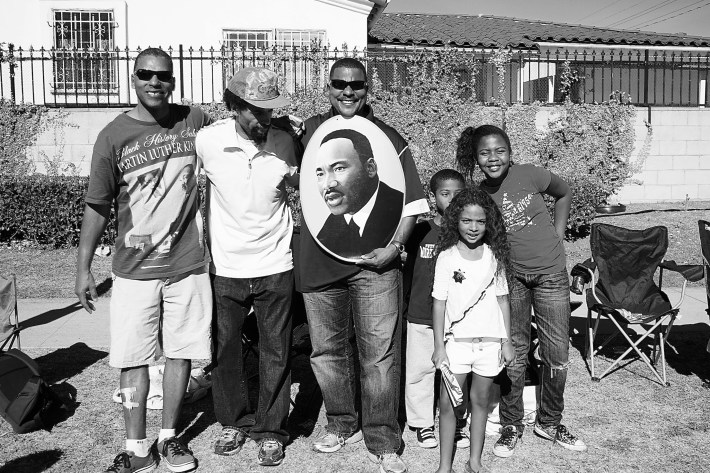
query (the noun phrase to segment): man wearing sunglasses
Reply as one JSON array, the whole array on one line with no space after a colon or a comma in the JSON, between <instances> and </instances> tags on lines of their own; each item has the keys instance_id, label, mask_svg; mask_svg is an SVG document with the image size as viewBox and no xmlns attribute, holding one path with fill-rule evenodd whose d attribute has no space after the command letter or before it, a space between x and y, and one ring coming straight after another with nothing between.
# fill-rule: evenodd
<instances>
[{"instance_id":1,"label":"man wearing sunglasses","mask_svg":"<svg viewBox=\"0 0 710 473\"><path fill-rule=\"evenodd\" d=\"M149 386L148 365L162 349L166 359L163 381L163 400L162 423L157 442L157 449L168 469L174 472L188 471L197 467L192 452L177 439L175 429L189 378L192 359L207 359L211 357L210 334L212 301L209 277L206 269L209 258L203 236L198 187L185 185L186 172L192 173L194 180L199 170L194 140L198 130L209 123L209 119L200 109L168 103L174 84L172 61L169 55L160 49L148 48L137 56L131 80L138 102L133 109L118 116L100 132L94 147L79 246L75 290L81 304L90 313L98 294L90 268L96 245L106 227L112 204L116 210L118 232L112 270L115 276L110 306L110 365L120 369L120 388L126 432L126 446L106 472L122 473L152 471L157 464L146 431L146 403Z\"/></svg>"},{"instance_id":2,"label":"man wearing sunglasses","mask_svg":"<svg viewBox=\"0 0 710 473\"><path fill-rule=\"evenodd\" d=\"M311 363L323 395L328 419L325 434L313 443L314 450L326 453L335 452L345 445L364 439L371 460L377 463L382 473L401 473L408 470L398 454L401 450L401 434L397 421L399 403L401 322L400 253L413 228L417 215L430 211L407 142L394 129L375 117L367 102L367 75L364 65L355 59L344 58L335 62L331 68L328 92L332 110L306 120L302 144L306 146L317 128L328 119L337 115L347 118L357 115L372 121L388 136L399 155L406 182L404 217L400 218L401 206L393 206L391 219L397 228L393 243L362 256L362 262L357 264L346 263L328 254L318 246L306 224L302 222L299 261L309 263L299 267L300 285L306 306L313 349ZM355 363L349 337L354 327L360 370L362 433L356 409Z\"/></svg>"},{"instance_id":3,"label":"man wearing sunglasses","mask_svg":"<svg viewBox=\"0 0 710 473\"><path fill-rule=\"evenodd\" d=\"M273 466L280 464L284 457L283 447L289 439L286 426L290 402L290 372L288 366L291 336L290 306L293 289L293 261L290 245L293 228L292 214L287 204L286 184L297 187L299 178L292 138L288 133L272 127L272 109L289 106L289 100L279 94L278 76L269 69L247 67L240 70L229 80L224 95L224 102L233 115L199 131L196 140L197 154L204 167L207 180L207 218L215 308L213 329L215 367L212 373L212 390L216 420L222 425L222 431L214 446L215 454L234 455L240 451L248 435L259 444L257 461L260 465ZM258 406L250 406L242 353L242 327L253 306L259 334L259 385Z\"/></svg>"}]
</instances>

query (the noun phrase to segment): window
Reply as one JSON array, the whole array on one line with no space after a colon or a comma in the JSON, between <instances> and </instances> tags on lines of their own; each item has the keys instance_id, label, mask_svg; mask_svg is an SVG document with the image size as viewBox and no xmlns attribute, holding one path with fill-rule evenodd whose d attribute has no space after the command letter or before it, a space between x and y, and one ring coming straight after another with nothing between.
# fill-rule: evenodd
<instances>
[{"instance_id":1,"label":"window","mask_svg":"<svg viewBox=\"0 0 710 473\"><path fill-rule=\"evenodd\" d=\"M224 46L228 49L262 49L275 47L282 48L305 47L310 46L313 42L324 43L326 37L325 30L297 30L277 29L275 30L223 30L223 34Z\"/></svg>"},{"instance_id":2,"label":"window","mask_svg":"<svg viewBox=\"0 0 710 473\"><path fill-rule=\"evenodd\" d=\"M54 62L54 86L57 91L89 92L110 90L116 88L116 70L114 32L115 24L112 10L53 10L54 45L56 58Z\"/></svg>"}]
</instances>

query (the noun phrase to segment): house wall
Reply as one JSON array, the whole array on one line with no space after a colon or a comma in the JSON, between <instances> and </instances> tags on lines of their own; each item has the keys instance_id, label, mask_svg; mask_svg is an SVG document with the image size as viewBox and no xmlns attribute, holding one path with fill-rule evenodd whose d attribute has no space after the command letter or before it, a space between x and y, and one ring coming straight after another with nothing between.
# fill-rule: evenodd
<instances>
[{"instance_id":1,"label":"house wall","mask_svg":"<svg viewBox=\"0 0 710 473\"><path fill-rule=\"evenodd\" d=\"M49 48L53 46L53 9L90 9L113 10L116 24L115 35L116 48L131 48L156 46L177 48L179 44L189 47L220 47L223 29L325 29L328 43L335 48L347 43L348 47L361 49L367 45L367 17L372 7L371 2L359 0L211 0L204 2L195 2L191 0L177 0L152 2L140 0L12 0L12 4L0 18L0 41L13 43L26 49L31 46L37 49L41 47Z\"/></svg>"},{"instance_id":2,"label":"house wall","mask_svg":"<svg viewBox=\"0 0 710 473\"><path fill-rule=\"evenodd\" d=\"M626 185L615 198L622 203L671 201L683 201L687 198L695 200L710 200L710 109L668 108L656 107L651 109L651 121L653 128L653 135L649 151L640 173L634 177L640 182ZM62 113L67 113L63 126L49 128L28 151L35 161L38 172L45 172L44 157L55 157L62 161L62 167L72 163L81 174L88 175L93 144L100 130L124 110L116 109L70 109ZM644 120L648 117L648 109L638 107L635 128L637 137L633 159L637 159L646 135ZM538 123L546 122L547 109L541 108Z\"/></svg>"}]
</instances>

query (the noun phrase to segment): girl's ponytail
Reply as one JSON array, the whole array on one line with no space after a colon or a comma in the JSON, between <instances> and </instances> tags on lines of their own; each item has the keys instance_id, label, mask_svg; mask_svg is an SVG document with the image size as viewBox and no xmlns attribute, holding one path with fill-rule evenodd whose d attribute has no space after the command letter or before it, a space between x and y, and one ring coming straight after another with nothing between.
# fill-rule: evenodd
<instances>
[{"instance_id":1,"label":"girl's ponytail","mask_svg":"<svg viewBox=\"0 0 710 473\"><path fill-rule=\"evenodd\" d=\"M476 145L478 140L475 139L475 128L470 126L464 129L457 141L456 158L459 169L470 179L472 179L477 165L476 152Z\"/></svg>"}]
</instances>

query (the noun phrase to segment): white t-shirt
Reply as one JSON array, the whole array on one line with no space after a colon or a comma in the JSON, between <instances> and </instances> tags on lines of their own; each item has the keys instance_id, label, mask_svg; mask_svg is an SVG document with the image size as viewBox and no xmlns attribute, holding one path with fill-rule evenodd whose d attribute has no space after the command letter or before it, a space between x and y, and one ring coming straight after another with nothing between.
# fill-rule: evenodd
<instances>
[{"instance_id":1,"label":"white t-shirt","mask_svg":"<svg viewBox=\"0 0 710 473\"><path fill-rule=\"evenodd\" d=\"M436 263L432 298L446 302L445 328L451 327L451 321L460 319L462 311L468 310L464 318L452 325L452 333L455 338L492 337L507 338L502 312L496 297L508 294L508 287L504 273L493 277L493 283L486 281L489 266L493 265L493 273L495 273L496 260L488 245L484 244L481 260L473 261L463 259L456 245L440 253ZM474 294L483 283L487 286L478 302L472 300Z\"/></svg>"},{"instance_id":2,"label":"white t-shirt","mask_svg":"<svg viewBox=\"0 0 710 473\"><path fill-rule=\"evenodd\" d=\"M247 138L241 129L237 132L238 124L231 117L200 130L195 140L197 153L207 177L207 215L208 241L212 257L211 272L219 276L237 278L263 277L293 269L293 261L290 246L293 228L293 221L287 202L285 177L297 174L296 160L290 135L280 130L270 129L263 149L259 150L253 141Z\"/></svg>"}]
</instances>

